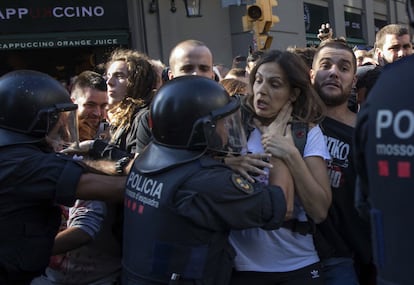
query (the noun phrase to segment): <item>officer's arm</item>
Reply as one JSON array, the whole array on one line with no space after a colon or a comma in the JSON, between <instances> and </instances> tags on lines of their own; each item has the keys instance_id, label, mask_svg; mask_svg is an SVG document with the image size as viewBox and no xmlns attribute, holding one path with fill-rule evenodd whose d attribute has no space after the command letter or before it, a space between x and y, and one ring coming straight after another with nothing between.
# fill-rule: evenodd
<instances>
[{"instance_id":1,"label":"officer's arm","mask_svg":"<svg viewBox=\"0 0 414 285\"><path fill-rule=\"evenodd\" d=\"M92 173L85 173L81 175L77 188L76 192L76 196L78 199L89 200L99 200L113 202L121 202L123 199L126 181L126 176L110 176Z\"/></svg>"},{"instance_id":2,"label":"officer's arm","mask_svg":"<svg viewBox=\"0 0 414 285\"><path fill-rule=\"evenodd\" d=\"M129 156L126 156L116 161L102 160L88 160L86 159L81 161L88 167L89 171L94 173L110 175L125 175L129 173L130 168L131 168L133 163L133 159Z\"/></svg>"},{"instance_id":3,"label":"officer's arm","mask_svg":"<svg viewBox=\"0 0 414 285\"><path fill-rule=\"evenodd\" d=\"M176 213L187 218L196 224L208 229L216 231L220 231L232 229L242 229L256 227L261 227L267 229L275 229L279 228L285 219L286 211L286 199L281 187L272 185L266 185L262 183L256 183L252 184L227 168L222 167L203 172L187 180L178 190L174 196L173 202ZM282 181L278 181L278 185L280 184L286 187Z\"/></svg>"}]
</instances>

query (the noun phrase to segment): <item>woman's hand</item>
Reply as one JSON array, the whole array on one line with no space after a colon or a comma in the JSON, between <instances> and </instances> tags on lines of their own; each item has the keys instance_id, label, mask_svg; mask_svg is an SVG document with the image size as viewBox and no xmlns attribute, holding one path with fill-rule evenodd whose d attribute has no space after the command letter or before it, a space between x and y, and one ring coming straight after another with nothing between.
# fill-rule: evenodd
<instances>
[{"instance_id":1,"label":"woman's hand","mask_svg":"<svg viewBox=\"0 0 414 285\"><path fill-rule=\"evenodd\" d=\"M284 161L286 161L292 153L297 152L298 150L295 145L292 136L292 131L289 124L285 130L285 134L274 133L274 134L269 133L263 134L262 139L262 144L265 152L270 154L274 157L279 158Z\"/></svg>"},{"instance_id":2,"label":"woman's hand","mask_svg":"<svg viewBox=\"0 0 414 285\"><path fill-rule=\"evenodd\" d=\"M290 120L291 120L292 106L291 102L289 100L282 108L274 120L271 124L267 126L263 125L262 124L258 119L255 119L254 122L257 128L261 131L262 135L267 134L271 134L269 135L276 134L283 135Z\"/></svg>"},{"instance_id":3,"label":"woman's hand","mask_svg":"<svg viewBox=\"0 0 414 285\"><path fill-rule=\"evenodd\" d=\"M292 134L289 122L291 121L292 106L289 100L283 107L273 122L268 126L262 126L258 120L255 122L258 127L262 133L262 144L266 153L268 153L275 157L285 160L286 158L291 152L296 150L292 136Z\"/></svg>"}]
</instances>

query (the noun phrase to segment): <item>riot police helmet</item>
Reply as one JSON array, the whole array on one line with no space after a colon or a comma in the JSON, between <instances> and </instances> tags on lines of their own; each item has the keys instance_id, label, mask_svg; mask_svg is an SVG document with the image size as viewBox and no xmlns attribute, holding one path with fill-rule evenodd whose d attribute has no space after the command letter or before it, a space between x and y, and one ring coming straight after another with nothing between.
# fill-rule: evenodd
<instances>
[{"instance_id":1,"label":"riot police helmet","mask_svg":"<svg viewBox=\"0 0 414 285\"><path fill-rule=\"evenodd\" d=\"M191 75L179 77L164 85L158 92L150 109L150 115L152 123L152 129L154 140L159 144L175 148L181 148L193 150L202 149L206 148L217 151L239 153L244 144L243 137L244 139L240 120L236 120L232 115L239 115L240 101L238 97L230 97L223 87L213 80L204 77Z\"/></svg>"},{"instance_id":2,"label":"riot police helmet","mask_svg":"<svg viewBox=\"0 0 414 285\"><path fill-rule=\"evenodd\" d=\"M240 107L240 98L236 96L230 96L220 84L211 79L195 75L177 77L164 84L156 94L150 108L150 123L152 127L153 141L137 158L140 171L145 172L152 172L182 163L194 160L209 151L217 155L223 155L229 153L239 154L246 145L246 139L241 122Z\"/></svg>"},{"instance_id":3,"label":"riot police helmet","mask_svg":"<svg viewBox=\"0 0 414 285\"><path fill-rule=\"evenodd\" d=\"M40 142L44 139L53 146L64 143L63 141L72 143L77 140L77 134L76 113L77 105L71 101L69 93L59 81L44 73L32 70L17 70L5 74L0 79L0 146Z\"/></svg>"}]
</instances>

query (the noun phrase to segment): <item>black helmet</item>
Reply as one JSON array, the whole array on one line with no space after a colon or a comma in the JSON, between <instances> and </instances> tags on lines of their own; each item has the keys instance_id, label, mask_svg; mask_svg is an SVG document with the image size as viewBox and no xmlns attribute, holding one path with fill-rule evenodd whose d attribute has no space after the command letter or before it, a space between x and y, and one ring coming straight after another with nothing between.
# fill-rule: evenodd
<instances>
[{"instance_id":1,"label":"black helmet","mask_svg":"<svg viewBox=\"0 0 414 285\"><path fill-rule=\"evenodd\" d=\"M0 146L17 144L38 142L44 138L56 124L60 118L59 114L62 112L76 110L78 105L72 103L69 93L59 82L48 75L37 71L29 70L18 70L7 73L0 78Z\"/></svg>"},{"instance_id":2,"label":"black helmet","mask_svg":"<svg viewBox=\"0 0 414 285\"><path fill-rule=\"evenodd\" d=\"M223 87L218 83L211 79L195 75L178 77L164 84L157 93L150 108L150 120L154 141L138 158L142 161L149 157L147 162L151 161L150 166L143 162L138 168L142 171L159 170L168 166L193 160L202 155L207 149L224 153L240 153L246 141L241 122L239 109L240 105L240 97L230 97ZM152 157L158 157L155 161Z\"/></svg>"}]
</instances>

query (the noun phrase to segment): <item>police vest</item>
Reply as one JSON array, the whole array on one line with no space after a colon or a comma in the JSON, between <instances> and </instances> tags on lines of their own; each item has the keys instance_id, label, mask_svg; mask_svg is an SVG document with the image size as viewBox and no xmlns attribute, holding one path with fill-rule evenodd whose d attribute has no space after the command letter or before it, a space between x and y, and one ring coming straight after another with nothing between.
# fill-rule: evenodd
<instances>
[{"instance_id":1,"label":"police vest","mask_svg":"<svg viewBox=\"0 0 414 285\"><path fill-rule=\"evenodd\" d=\"M219 163L209 158L203 158L182 165L176 166L174 170L158 173L153 175L140 172L137 165L133 167L127 179L126 189L124 225L124 254L123 258L124 272L128 279L153 281L167 284L173 278L177 276L183 280L201 280L203 284L217 285L222 284L227 284L230 277L234 252L228 241L228 232L216 232L195 224L176 213L174 197L181 185L204 167L217 165Z\"/></svg>"},{"instance_id":2,"label":"police vest","mask_svg":"<svg viewBox=\"0 0 414 285\"><path fill-rule=\"evenodd\" d=\"M414 199L414 181L413 177L414 167L414 56L409 56L386 66L370 94L367 107L369 121L367 140L365 147L365 153L369 187L369 198L372 205L371 214L373 230L375 262L378 268L379 284L412 284L412 269L414 230L412 219L412 211Z\"/></svg>"}]
</instances>

